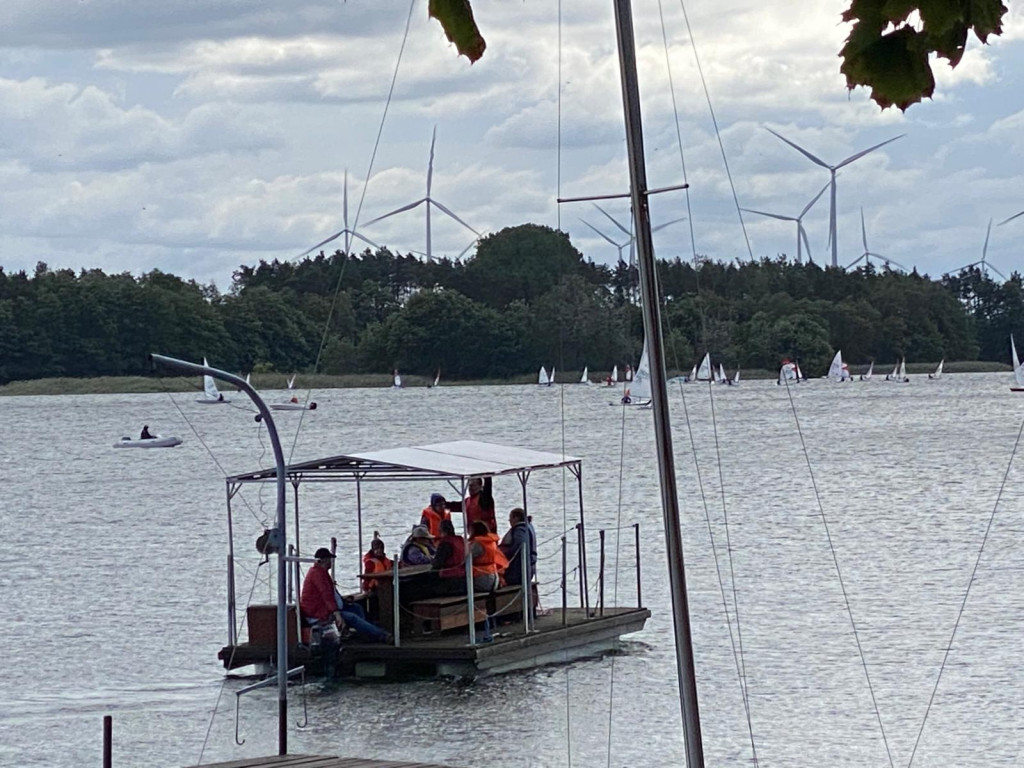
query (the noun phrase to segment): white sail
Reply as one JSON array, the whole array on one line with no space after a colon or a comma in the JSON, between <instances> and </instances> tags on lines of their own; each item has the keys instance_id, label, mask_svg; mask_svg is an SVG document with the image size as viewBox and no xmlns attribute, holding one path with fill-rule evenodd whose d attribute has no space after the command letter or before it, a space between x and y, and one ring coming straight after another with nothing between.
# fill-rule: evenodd
<instances>
[{"instance_id":1,"label":"white sail","mask_svg":"<svg viewBox=\"0 0 1024 768\"><path fill-rule=\"evenodd\" d=\"M435 387L439 386L440 376L440 369L438 369L435 376L433 383L434 388Z\"/></svg>"},{"instance_id":2,"label":"white sail","mask_svg":"<svg viewBox=\"0 0 1024 768\"><path fill-rule=\"evenodd\" d=\"M933 374L929 374L929 379L937 379L941 378L943 372L944 362L944 357L940 362L935 370Z\"/></svg>"},{"instance_id":3,"label":"white sail","mask_svg":"<svg viewBox=\"0 0 1024 768\"><path fill-rule=\"evenodd\" d=\"M696 376L697 380L706 381L712 380L713 376L712 368L709 353L706 353L698 368Z\"/></svg>"},{"instance_id":4,"label":"white sail","mask_svg":"<svg viewBox=\"0 0 1024 768\"><path fill-rule=\"evenodd\" d=\"M779 371L778 384L782 384L789 381L798 381L798 370L796 365L792 362L784 359Z\"/></svg>"},{"instance_id":5,"label":"white sail","mask_svg":"<svg viewBox=\"0 0 1024 768\"><path fill-rule=\"evenodd\" d=\"M549 377L548 384L552 386L555 382L556 370L553 366L551 373Z\"/></svg>"},{"instance_id":6,"label":"white sail","mask_svg":"<svg viewBox=\"0 0 1024 768\"><path fill-rule=\"evenodd\" d=\"M795 362L795 367L796 381L798 382L802 381L806 381L806 377L803 374L801 370L798 362Z\"/></svg>"},{"instance_id":7,"label":"white sail","mask_svg":"<svg viewBox=\"0 0 1024 768\"><path fill-rule=\"evenodd\" d=\"M579 383L584 384L590 384L588 376L588 368L586 365L583 370L581 378Z\"/></svg>"},{"instance_id":8,"label":"white sail","mask_svg":"<svg viewBox=\"0 0 1024 768\"><path fill-rule=\"evenodd\" d=\"M867 372L861 376L861 380L866 381L871 379L873 374L873 360L869 365Z\"/></svg>"},{"instance_id":9,"label":"white sail","mask_svg":"<svg viewBox=\"0 0 1024 768\"><path fill-rule=\"evenodd\" d=\"M246 380L245 378L246 384L252 385L251 384L251 373L247 373L246 376Z\"/></svg>"},{"instance_id":10,"label":"white sail","mask_svg":"<svg viewBox=\"0 0 1024 768\"><path fill-rule=\"evenodd\" d=\"M898 380L903 381L907 379L906 373L906 369L905 358L901 358L898 375Z\"/></svg>"},{"instance_id":11,"label":"white sail","mask_svg":"<svg viewBox=\"0 0 1024 768\"><path fill-rule=\"evenodd\" d=\"M848 368L843 362L841 354L841 350L838 350L835 355L831 363L827 376L830 379L837 382L847 381L850 377Z\"/></svg>"},{"instance_id":12,"label":"white sail","mask_svg":"<svg viewBox=\"0 0 1024 768\"><path fill-rule=\"evenodd\" d=\"M628 382L632 381L634 377L634 373L632 367L627 364L624 374L624 380Z\"/></svg>"},{"instance_id":13,"label":"white sail","mask_svg":"<svg viewBox=\"0 0 1024 768\"><path fill-rule=\"evenodd\" d=\"M198 402L206 403L229 402L219 391L214 378L208 375L204 375L203 379L204 393L204 397L198 399ZM204 367L208 367L207 359L204 357L203 361Z\"/></svg>"},{"instance_id":14,"label":"white sail","mask_svg":"<svg viewBox=\"0 0 1024 768\"><path fill-rule=\"evenodd\" d=\"M393 375L393 387L400 388L402 387L402 379L396 368Z\"/></svg>"},{"instance_id":15,"label":"white sail","mask_svg":"<svg viewBox=\"0 0 1024 768\"><path fill-rule=\"evenodd\" d=\"M544 366L541 366L538 376L538 385L546 385L550 383L547 372Z\"/></svg>"},{"instance_id":16,"label":"white sail","mask_svg":"<svg viewBox=\"0 0 1024 768\"><path fill-rule=\"evenodd\" d=\"M698 367L696 362L692 369L689 377L689 381L694 381L697 379Z\"/></svg>"},{"instance_id":17,"label":"white sail","mask_svg":"<svg viewBox=\"0 0 1024 768\"><path fill-rule=\"evenodd\" d=\"M890 380L894 381L899 380L900 368L900 364L898 360L891 374L886 375L886 380Z\"/></svg>"},{"instance_id":18,"label":"white sail","mask_svg":"<svg viewBox=\"0 0 1024 768\"><path fill-rule=\"evenodd\" d=\"M297 376L293 374L288 380L287 385L287 389L291 391L294 387L294 383Z\"/></svg>"},{"instance_id":19,"label":"white sail","mask_svg":"<svg viewBox=\"0 0 1024 768\"><path fill-rule=\"evenodd\" d=\"M651 386L651 375L646 340L644 346L639 364L635 369L630 390L631 396L634 403L648 400L652 397Z\"/></svg>"},{"instance_id":20,"label":"white sail","mask_svg":"<svg viewBox=\"0 0 1024 768\"><path fill-rule=\"evenodd\" d=\"M737 386L740 382L740 370L738 367L737 369L732 380L732 384Z\"/></svg>"},{"instance_id":21,"label":"white sail","mask_svg":"<svg viewBox=\"0 0 1024 768\"><path fill-rule=\"evenodd\" d=\"M618 381L618 373L617 364L613 366L613 368L610 377L612 382L614 383Z\"/></svg>"},{"instance_id":22,"label":"white sail","mask_svg":"<svg viewBox=\"0 0 1024 768\"><path fill-rule=\"evenodd\" d=\"M1011 342L1012 360L1015 380L1018 387L1024 387L1024 370L1021 365L1012 335L1011 333Z\"/></svg>"},{"instance_id":23,"label":"white sail","mask_svg":"<svg viewBox=\"0 0 1024 768\"><path fill-rule=\"evenodd\" d=\"M720 363L717 374L716 379L716 383L726 383L728 380L725 373L724 366Z\"/></svg>"}]
</instances>

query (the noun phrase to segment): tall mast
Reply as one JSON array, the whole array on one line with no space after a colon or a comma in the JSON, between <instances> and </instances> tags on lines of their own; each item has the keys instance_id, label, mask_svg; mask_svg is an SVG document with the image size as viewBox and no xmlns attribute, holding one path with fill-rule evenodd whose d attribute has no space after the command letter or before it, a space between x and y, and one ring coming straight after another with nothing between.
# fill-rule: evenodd
<instances>
[{"instance_id":1,"label":"tall mast","mask_svg":"<svg viewBox=\"0 0 1024 768\"><path fill-rule=\"evenodd\" d=\"M688 768L703 768L704 762L684 566L679 508L668 405L659 297L649 215L640 103L630 0L613 0L614 4L622 85L632 204L634 218L645 337L650 365L653 413L672 601L679 690Z\"/></svg>"}]
</instances>

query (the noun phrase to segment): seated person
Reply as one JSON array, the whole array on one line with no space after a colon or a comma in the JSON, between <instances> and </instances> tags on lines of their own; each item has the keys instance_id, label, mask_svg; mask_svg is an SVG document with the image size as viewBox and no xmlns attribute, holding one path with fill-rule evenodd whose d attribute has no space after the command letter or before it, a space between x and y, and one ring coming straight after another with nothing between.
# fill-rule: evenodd
<instances>
[{"instance_id":1,"label":"seated person","mask_svg":"<svg viewBox=\"0 0 1024 768\"><path fill-rule=\"evenodd\" d=\"M148 429L148 425L144 425L141 432L140 439L143 440L155 439L157 437L150 433Z\"/></svg>"},{"instance_id":2,"label":"seated person","mask_svg":"<svg viewBox=\"0 0 1024 768\"><path fill-rule=\"evenodd\" d=\"M384 543L379 537L379 532L374 530L374 536L371 542L370 550L364 554L362 561L364 575L368 574L391 571L393 567L392 561L386 556ZM361 579L361 585L364 592L373 591L377 586L377 579Z\"/></svg>"},{"instance_id":3,"label":"seated person","mask_svg":"<svg viewBox=\"0 0 1024 768\"><path fill-rule=\"evenodd\" d=\"M500 577L508 565L508 560L498 547L498 537L488 529L487 524L479 519L472 524L469 543L472 560L474 593L493 592L500 586Z\"/></svg>"},{"instance_id":4,"label":"seated person","mask_svg":"<svg viewBox=\"0 0 1024 768\"><path fill-rule=\"evenodd\" d=\"M505 572L505 583L509 585L518 585L522 583L522 564L520 558L522 552L527 552L527 583L531 583L535 574L537 558L536 539L532 526L528 521L525 511L521 508L513 508L509 514L509 520L510 528L501 541L499 548L508 560L508 566Z\"/></svg>"},{"instance_id":5,"label":"seated person","mask_svg":"<svg viewBox=\"0 0 1024 768\"><path fill-rule=\"evenodd\" d=\"M621 404L631 404L631 396L630 391L627 387L621 399Z\"/></svg>"},{"instance_id":6,"label":"seated person","mask_svg":"<svg viewBox=\"0 0 1024 768\"><path fill-rule=\"evenodd\" d=\"M448 519L440 522L440 535L431 567L432 573L436 574L438 579L436 593L443 595L457 595L466 593L465 548L465 539L461 536L456 535L452 521Z\"/></svg>"},{"instance_id":7,"label":"seated person","mask_svg":"<svg viewBox=\"0 0 1024 768\"><path fill-rule=\"evenodd\" d=\"M435 540L441 536L440 525L443 520L449 520L450 516L444 496L438 493L432 493L430 499L430 505L422 510L420 525L427 527L431 535Z\"/></svg>"},{"instance_id":8,"label":"seated person","mask_svg":"<svg viewBox=\"0 0 1024 768\"><path fill-rule=\"evenodd\" d=\"M427 528L421 525L415 525L412 530L409 537L403 546L400 562L400 566L431 565L435 552L432 536Z\"/></svg>"}]
</instances>

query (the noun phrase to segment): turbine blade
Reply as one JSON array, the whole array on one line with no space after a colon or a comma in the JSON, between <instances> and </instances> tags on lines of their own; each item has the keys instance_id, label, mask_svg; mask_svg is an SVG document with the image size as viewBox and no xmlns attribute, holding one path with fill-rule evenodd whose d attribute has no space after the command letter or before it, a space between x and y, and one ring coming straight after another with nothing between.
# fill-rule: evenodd
<instances>
[{"instance_id":1,"label":"turbine blade","mask_svg":"<svg viewBox=\"0 0 1024 768\"><path fill-rule=\"evenodd\" d=\"M1022 211L1000 222L997 226L1001 226L1023 215L1024 215L1024 211Z\"/></svg>"},{"instance_id":2,"label":"turbine blade","mask_svg":"<svg viewBox=\"0 0 1024 768\"><path fill-rule=\"evenodd\" d=\"M830 167L824 162L808 151L769 128L765 129L801 153L813 162L825 168L830 169Z\"/></svg>"},{"instance_id":3,"label":"turbine blade","mask_svg":"<svg viewBox=\"0 0 1024 768\"><path fill-rule=\"evenodd\" d=\"M427 182L427 192L426 196L429 200L432 186L432 178L436 137L436 124L433 129L428 165Z\"/></svg>"},{"instance_id":4,"label":"turbine blade","mask_svg":"<svg viewBox=\"0 0 1024 768\"><path fill-rule=\"evenodd\" d=\"M360 234L354 231L351 232L353 237L359 239L375 248L379 248L382 247Z\"/></svg>"},{"instance_id":5,"label":"turbine blade","mask_svg":"<svg viewBox=\"0 0 1024 768\"><path fill-rule=\"evenodd\" d=\"M596 208L604 215L618 228L629 237L632 237L632 232L624 227L606 211L595 203L594 202L594 207Z\"/></svg>"},{"instance_id":6,"label":"turbine blade","mask_svg":"<svg viewBox=\"0 0 1024 768\"><path fill-rule=\"evenodd\" d=\"M865 253L868 253L869 250L866 238L866 231L863 207L861 207L860 212L861 216L862 228L862 239Z\"/></svg>"},{"instance_id":7,"label":"turbine blade","mask_svg":"<svg viewBox=\"0 0 1024 768\"><path fill-rule=\"evenodd\" d=\"M427 202L427 198L421 198L421 199L391 211L373 219L367 222L364 226L368 226L395 215L415 208L422 203Z\"/></svg>"},{"instance_id":8,"label":"turbine blade","mask_svg":"<svg viewBox=\"0 0 1024 768\"><path fill-rule=\"evenodd\" d=\"M1002 278L1005 282L1007 279L1005 275L998 269L990 264L986 263L986 266L993 271Z\"/></svg>"},{"instance_id":9,"label":"turbine blade","mask_svg":"<svg viewBox=\"0 0 1024 768\"><path fill-rule=\"evenodd\" d=\"M348 205L347 182L347 167L344 172L343 193L343 221L345 229L348 229Z\"/></svg>"},{"instance_id":10,"label":"turbine blade","mask_svg":"<svg viewBox=\"0 0 1024 768\"><path fill-rule=\"evenodd\" d=\"M585 225L595 232L606 241L613 246L617 248L624 247L621 246L595 227L588 222L582 219L578 219Z\"/></svg>"},{"instance_id":11,"label":"turbine blade","mask_svg":"<svg viewBox=\"0 0 1024 768\"><path fill-rule=\"evenodd\" d=\"M894 137L848 157L835 166L836 170L849 164L875 150L900 138L906 135L901 133L901 135Z\"/></svg>"},{"instance_id":12,"label":"turbine blade","mask_svg":"<svg viewBox=\"0 0 1024 768\"><path fill-rule=\"evenodd\" d=\"M741 210L752 213L777 219L787 221L799 221L798 218L794 217L771 213L751 209L741 208Z\"/></svg>"},{"instance_id":13,"label":"turbine blade","mask_svg":"<svg viewBox=\"0 0 1024 768\"><path fill-rule=\"evenodd\" d=\"M677 219L664 223L652 228L652 233L658 231L667 227L673 224L685 221L687 217L682 217Z\"/></svg>"},{"instance_id":14,"label":"turbine blade","mask_svg":"<svg viewBox=\"0 0 1024 768\"><path fill-rule=\"evenodd\" d=\"M798 237L802 237L805 249L806 249L808 261L812 261L811 250L806 232L801 222L797 221L798 229Z\"/></svg>"},{"instance_id":15,"label":"turbine blade","mask_svg":"<svg viewBox=\"0 0 1024 768\"><path fill-rule=\"evenodd\" d=\"M822 186L823 187L811 201L807 204L799 215L798 219L802 219L806 214L816 203L830 186L831 181Z\"/></svg>"},{"instance_id":16,"label":"turbine blade","mask_svg":"<svg viewBox=\"0 0 1024 768\"><path fill-rule=\"evenodd\" d=\"M859 257L844 268L847 270L851 269L854 266L861 261L866 260L869 255L865 254Z\"/></svg>"},{"instance_id":17,"label":"turbine blade","mask_svg":"<svg viewBox=\"0 0 1024 768\"><path fill-rule=\"evenodd\" d=\"M448 208L439 202L433 200L429 200L428 203L434 205L447 215L461 224L479 237L480 233L455 214Z\"/></svg>"},{"instance_id":18,"label":"turbine blade","mask_svg":"<svg viewBox=\"0 0 1024 768\"><path fill-rule=\"evenodd\" d=\"M983 247L983 252L981 261L984 262L986 258L988 245L992 226L992 219L990 218L986 235L985 241Z\"/></svg>"},{"instance_id":19,"label":"turbine blade","mask_svg":"<svg viewBox=\"0 0 1024 768\"><path fill-rule=\"evenodd\" d=\"M474 238L467 247L463 249L456 258L456 261L460 260L472 247L478 243L480 238Z\"/></svg>"},{"instance_id":20,"label":"turbine blade","mask_svg":"<svg viewBox=\"0 0 1024 768\"><path fill-rule=\"evenodd\" d=\"M301 258L317 250L323 246L331 242L349 230L344 229L335 233L326 239L318 243L295 257L296 259Z\"/></svg>"}]
</instances>

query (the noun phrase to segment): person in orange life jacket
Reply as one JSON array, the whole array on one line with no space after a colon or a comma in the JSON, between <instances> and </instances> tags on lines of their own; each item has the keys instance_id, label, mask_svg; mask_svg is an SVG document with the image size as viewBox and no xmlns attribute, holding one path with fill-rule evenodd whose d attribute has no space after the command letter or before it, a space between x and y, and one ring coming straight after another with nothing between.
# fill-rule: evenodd
<instances>
[{"instance_id":1,"label":"person in orange life jacket","mask_svg":"<svg viewBox=\"0 0 1024 768\"><path fill-rule=\"evenodd\" d=\"M508 564L508 560L498 547L498 537L488 529L487 524L479 519L472 524L469 544L472 561L474 591L478 593L483 592L494 592L500 585L500 574L504 572Z\"/></svg>"},{"instance_id":2,"label":"person in orange life jacket","mask_svg":"<svg viewBox=\"0 0 1024 768\"><path fill-rule=\"evenodd\" d=\"M364 574L378 573L391 571L393 567L392 561L386 556L384 543L379 537L379 532L374 530L374 537L371 542L370 550L364 554L362 561ZM362 590L368 592L375 590L378 584L377 579L361 579Z\"/></svg>"},{"instance_id":3,"label":"person in orange life jacket","mask_svg":"<svg viewBox=\"0 0 1024 768\"><path fill-rule=\"evenodd\" d=\"M430 505L422 510L420 525L428 528L432 537L437 540L441 535L440 525L443 520L449 520L450 516L444 496L438 493L432 493L430 499Z\"/></svg>"},{"instance_id":4,"label":"person in orange life jacket","mask_svg":"<svg viewBox=\"0 0 1024 768\"><path fill-rule=\"evenodd\" d=\"M441 595L461 595L466 593L465 550L465 539L455 533L453 522L449 519L440 521L440 536L431 566L432 573L437 577L435 593Z\"/></svg>"},{"instance_id":5,"label":"person in orange life jacket","mask_svg":"<svg viewBox=\"0 0 1024 768\"><path fill-rule=\"evenodd\" d=\"M428 528L418 525L413 527L409 537L403 546L400 562L400 566L430 565L432 561L435 551L432 537Z\"/></svg>"},{"instance_id":6,"label":"person in orange life jacket","mask_svg":"<svg viewBox=\"0 0 1024 768\"><path fill-rule=\"evenodd\" d=\"M472 524L478 520L485 522L491 532L496 532L495 506L492 491L492 479L488 477L483 479L474 476L468 483L469 496L462 502L453 502L447 505L449 509L457 512L462 511L465 515L467 529L471 530Z\"/></svg>"},{"instance_id":7,"label":"person in orange life jacket","mask_svg":"<svg viewBox=\"0 0 1024 768\"><path fill-rule=\"evenodd\" d=\"M518 585L522 583L522 568L520 556L523 551L527 552L527 583L531 583L535 573L537 557L536 544L536 535L532 525L527 519L526 512L521 508L513 508L509 514L510 529L501 540L499 547L509 562L505 574L505 583L509 585Z\"/></svg>"}]
</instances>

